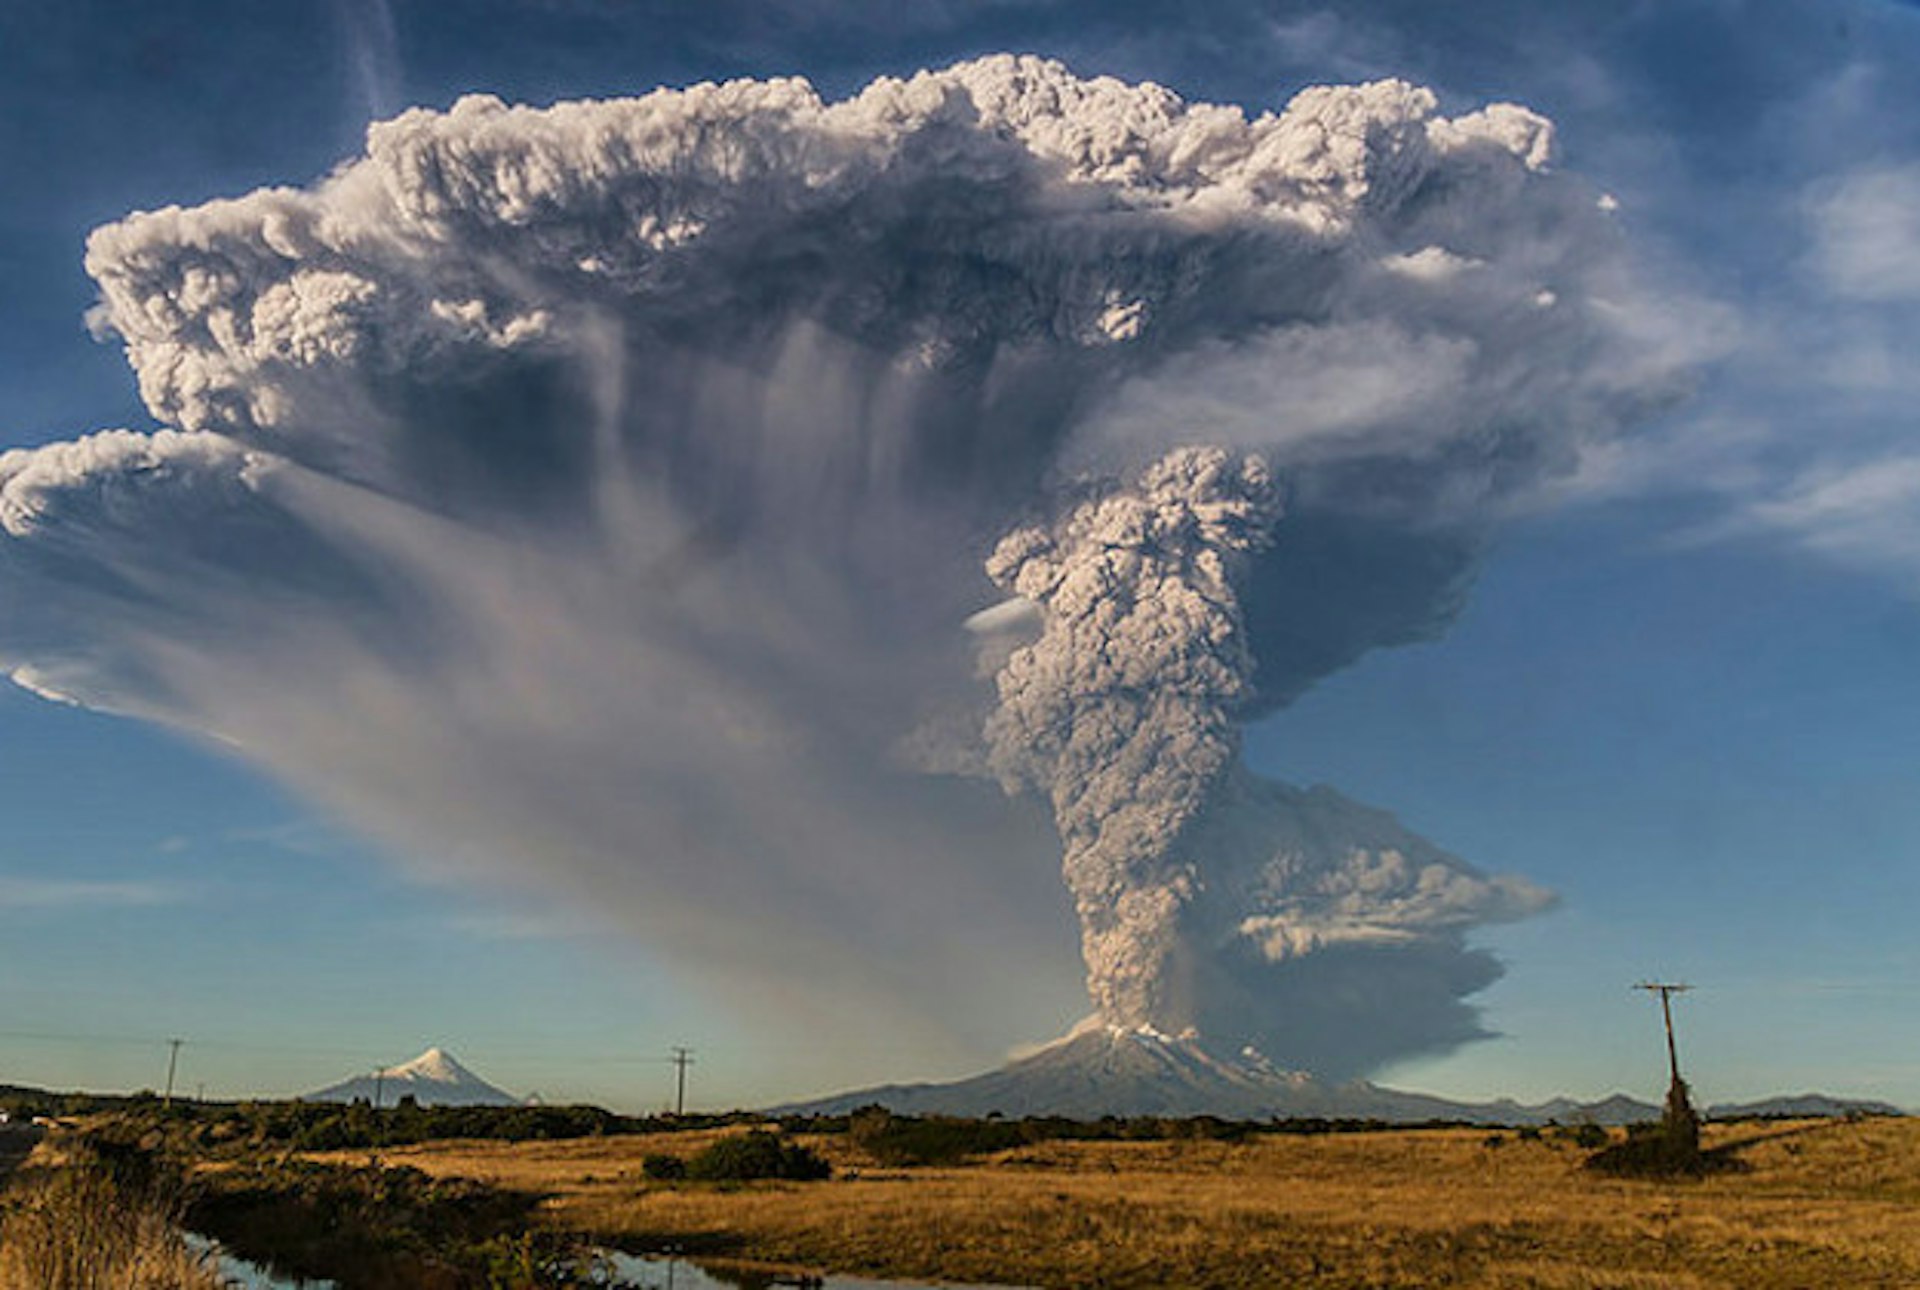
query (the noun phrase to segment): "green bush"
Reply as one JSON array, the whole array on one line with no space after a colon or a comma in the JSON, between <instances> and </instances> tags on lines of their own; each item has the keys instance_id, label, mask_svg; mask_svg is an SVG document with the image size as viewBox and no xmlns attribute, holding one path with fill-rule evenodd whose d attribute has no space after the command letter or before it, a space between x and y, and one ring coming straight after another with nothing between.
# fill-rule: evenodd
<instances>
[{"instance_id":1,"label":"green bush","mask_svg":"<svg viewBox=\"0 0 1920 1290\"><path fill-rule=\"evenodd\" d=\"M831 1176L828 1162L806 1147L784 1141L778 1135L761 1130L752 1130L745 1134L720 1139L686 1162L686 1176L703 1181L746 1181L762 1179L780 1179L800 1181L818 1180Z\"/></svg>"},{"instance_id":2,"label":"green bush","mask_svg":"<svg viewBox=\"0 0 1920 1290\"><path fill-rule=\"evenodd\" d=\"M1700 1123L1685 1082L1676 1077L1669 1090L1664 1115L1658 1123L1630 1125L1626 1141L1604 1149L1588 1159L1589 1168L1623 1176L1666 1177L1703 1174L1716 1162L1700 1149Z\"/></svg>"},{"instance_id":3,"label":"green bush","mask_svg":"<svg viewBox=\"0 0 1920 1290\"><path fill-rule=\"evenodd\" d=\"M1595 1150L1605 1147L1610 1142L1610 1135L1605 1128L1591 1121L1585 1121L1570 1129L1572 1141L1582 1149Z\"/></svg>"},{"instance_id":4,"label":"green bush","mask_svg":"<svg viewBox=\"0 0 1920 1290\"><path fill-rule=\"evenodd\" d=\"M686 1178L688 1171L687 1162L679 1156L665 1153L648 1153L642 1158L641 1167L643 1176L649 1179L659 1181L674 1181Z\"/></svg>"},{"instance_id":5,"label":"green bush","mask_svg":"<svg viewBox=\"0 0 1920 1290\"><path fill-rule=\"evenodd\" d=\"M205 1177L186 1214L188 1226L216 1238L239 1256L275 1265L296 1276L366 1287L480 1286L522 1287L575 1284L561 1279L489 1278L489 1274L533 1255L560 1260L573 1253L564 1235L533 1231L531 1217L539 1196L503 1191L467 1179L435 1179L414 1168L337 1167L291 1162L242 1165Z\"/></svg>"},{"instance_id":6,"label":"green bush","mask_svg":"<svg viewBox=\"0 0 1920 1290\"><path fill-rule=\"evenodd\" d=\"M850 1117L849 1134L857 1145L881 1163L892 1166L951 1164L968 1156L1005 1150L1028 1143L1030 1137L1022 1125L1001 1120L977 1120L948 1117L897 1117L880 1106L860 1108Z\"/></svg>"}]
</instances>

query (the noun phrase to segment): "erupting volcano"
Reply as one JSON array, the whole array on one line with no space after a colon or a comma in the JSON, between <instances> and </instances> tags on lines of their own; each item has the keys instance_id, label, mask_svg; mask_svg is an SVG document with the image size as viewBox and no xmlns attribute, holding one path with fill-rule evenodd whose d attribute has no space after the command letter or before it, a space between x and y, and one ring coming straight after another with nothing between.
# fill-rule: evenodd
<instances>
[{"instance_id":1,"label":"erupting volcano","mask_svg":"<svg viewBox=\"0 0 1920 1290\"><path fill-rule=\"evenodd\" d=\"M35 691L212 736L435 875L576 904L615 921L729 1007L921 1034L947 1028L987 1052L1068 1016L1008 1015L1018 1000L1066 998L1055 871L1063 866L1097 1034L1165 1035L1218 1067L1339 1081L1482 1034L1469 998L1499 974L1473 929L1541 910L1551 896L1518 877L1490 876L1337 791L1269 782L1242 761L1240 731L1370 650L1437 636L1458 612L1491 529L1683 387L1603 194L1554 164L1551 123L1510 103L1447 117L1430 91L1398 81L1303 89L1282 112L1258 114L1006 55L874 84L831 104L803 80L742 81L532 110L477 96L372 126L364 153L313 185L134 215L93 235L86 262L160 431L113 431L0 456L0 667Z\"/></svg>"}]
</instances>

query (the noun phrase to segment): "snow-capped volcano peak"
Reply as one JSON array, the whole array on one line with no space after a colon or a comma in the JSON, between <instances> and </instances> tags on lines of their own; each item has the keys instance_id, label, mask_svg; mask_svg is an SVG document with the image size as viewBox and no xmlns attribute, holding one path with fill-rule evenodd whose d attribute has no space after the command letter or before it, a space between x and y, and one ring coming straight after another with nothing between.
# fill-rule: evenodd
<instances>
[{"instance_id":1,"label":"snow-capped volcano peak","mask_svg":"<svg viewBox=\"0 0 1920 1290\"><path fill-rule=\"evenodd\" d=\"M474 1080L475 1076L442 1048L434 1046L407 1062L384 1069L381 1073L385 1078L405 1080L413 1079L455 1083Z\"/></svg>"},{"instance_id":2,"label":"snow-capped volcano peak","mask_svg":"<svg viewBox=\"0 0 1920 1290\"><path fill-rule=\"evenodd\" d=\"M419 1105L517 1105L520 1100L485 1081L437 1045L406 1062L358 1076L309 1095L307 1100L337 1102L364 1100L379 1106L395 1106L403 1097L411 1097Z\"/></svg>"},{"instance_id":3,"label":"snow-capped volcano peak","mask_svg":"<svg viewBox=\"0 0 1920 1290\"><path fill-rule=\"evenodd\" d=\"M1064 1115L1088 1120L1104 1116L1188 1116L1204 1114L1244 1120L1297 1117L1415 1122L1541 1123L1554 1116L1589 1115L1598 1122L1617 1123L1657 1117L1659 1108L1621 1098L1618 1105L1566 1103L1529 1107L1512 1102L1464 1103L1382 1087L1365 1081L1326 1082L1307 1072L1283 1068L1250 1045L1235 1051L1210 1047L1199 1035L1169 1035L1152 1027L1115 1025L1098 1018L993 1072L945 1084L889 1085L776 1108L771 1113L843 1114L876 1103L904 1115Z\"/></svg>"}]
</instances>

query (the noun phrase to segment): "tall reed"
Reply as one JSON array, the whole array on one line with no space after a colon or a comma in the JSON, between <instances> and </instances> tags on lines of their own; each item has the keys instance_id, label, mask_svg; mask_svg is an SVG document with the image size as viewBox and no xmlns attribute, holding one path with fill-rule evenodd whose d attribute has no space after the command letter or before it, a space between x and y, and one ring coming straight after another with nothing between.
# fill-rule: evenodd
<instances>
[{"instance_id":1,"label":"tall reed","mask_svg":"<svg viewBox=\"0 0 1920 1290\"><path fill-rule=\"evenodd\" d=\"M104 1161L82 1151L66 1163L18 1180L0 1199L0 1290L218 1290L224 1284L209 1261L188 1248L179 1225L182 1205L178 1187L157 1179L123 1179Z\"/></svg>"}]
</instances>

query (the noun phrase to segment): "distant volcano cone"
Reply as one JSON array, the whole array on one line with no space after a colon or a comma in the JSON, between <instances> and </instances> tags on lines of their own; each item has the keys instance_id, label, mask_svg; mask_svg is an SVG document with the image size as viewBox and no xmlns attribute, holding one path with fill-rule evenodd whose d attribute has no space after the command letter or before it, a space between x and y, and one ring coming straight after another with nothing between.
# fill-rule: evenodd
<instances>
[{"instance_id":1,"label":"distant volcano cone","mask_svg":"<svg viewBox=\"0 0 1920 1290\"><path fill-rule=\"evenodd\" d=\"M778 1108L779 1112L841 1114L875 1103L901 1114L917 1114L1100 1117L1213 1115L1231 1119L1314 1118L1419 1122L1437 1120L1497 1124L1574 1122L1585 1117L1611 1125L1655 1118L1657 1107L1618 1096L1601 1103L1583 1104L1561 1099L1531 1107L1509 1100L1470 1104L1387 1088L1362 1080L1330 1082L1304 1072L1282 1070L1252 1048L1236 1054L1219 1053L1192 1037L1171 1037L1154 1031L1088 1024L1040 1050L989 1073L949 1083L881 1086Z\"/></svg>"},{"instance_id":2,"label":"distant volcano cone","mask_svg":"<svg viewBox=\"0 0 1920 1290\"><path fill-rule=\"evenodd\" d=\"M348 1103L359 1100L390 1107L409 1095L421 1106L518 1106L522 1100L483 1080L443 1049L434 1046L408 1062L365 1075L357 1076L304 1096L307 1101Z\"/></svg>"}]
</instances>

